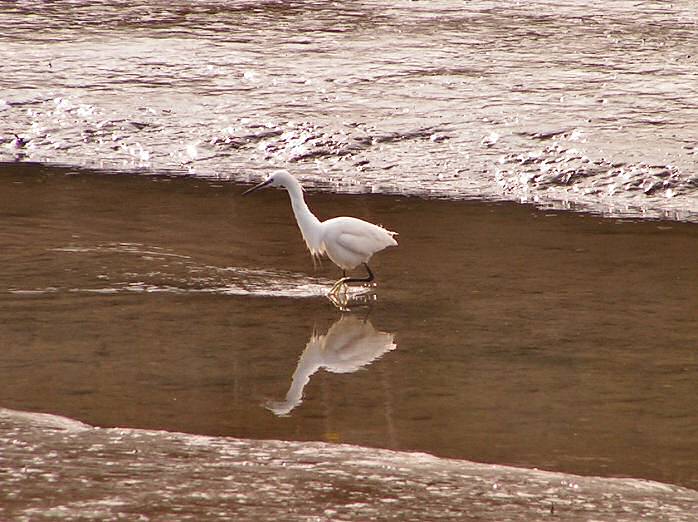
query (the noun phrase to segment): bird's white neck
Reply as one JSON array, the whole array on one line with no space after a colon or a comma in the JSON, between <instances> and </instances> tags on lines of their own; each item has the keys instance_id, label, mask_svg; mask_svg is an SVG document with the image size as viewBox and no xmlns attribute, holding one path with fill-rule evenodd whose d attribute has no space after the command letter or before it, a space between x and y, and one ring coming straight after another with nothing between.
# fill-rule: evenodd
<instances>
[{"instance_id":1,"label":"bird's white neck","mask_svg":"<svg viewBox=\"0 0 698 522\"><path fill-rule=\"evenodd\" d=\"M304 199L302 187L298 181L292 178L292 182L288 183L286 186L290 198L293 211L298 225L304 239L312 255L315 256L322 254L322 242L320 222L316 216L309 209Z\"/></svg>"}]
</instances>

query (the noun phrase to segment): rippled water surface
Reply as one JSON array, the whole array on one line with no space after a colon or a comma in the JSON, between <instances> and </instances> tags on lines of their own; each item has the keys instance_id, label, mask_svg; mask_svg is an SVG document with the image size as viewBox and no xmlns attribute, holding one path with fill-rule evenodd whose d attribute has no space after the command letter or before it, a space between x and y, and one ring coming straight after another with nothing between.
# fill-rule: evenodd
<instances>
[{"instance_id":1,"label":"rippled water surface","mask_svg":"<svg viewBox=\"0 0 698 522\"><path fill-rule=\"evenodd\" d=\"M695 137L698 133L696 13L694 2L384 2L236 2L222 1L66 2L4 2L1 7L0 137L2 157L57 162L101 168L164 169L239 180L272 165L290 166L307 180L333 190L391 192L533 201L546 206L581 208L607 213L695 220L698 208Z\"/></svg>"},{"instance_id":2,"label":"rippled water surface","mask_svg":"<svg viewBox=\"0 0 698 522\"><path fill-rule=\"evenodd\" d=\"M345 445L275 441L254 441L127 429L96 429L71 419L0 409L0 434L13 437L0 456L0 464L20 460L27 464L23 469L11 468L4 475L0 512L17 521L68 519L91 520L118 520L138 518L153 520L212 520L234 518L238 520L538 520L551 517L567 520L601 520L632 522L643 519L688 522L694 520L698 491L634 479L601 479L440 459L429 455L372 450Z\"/></svg>"}]
</instances>

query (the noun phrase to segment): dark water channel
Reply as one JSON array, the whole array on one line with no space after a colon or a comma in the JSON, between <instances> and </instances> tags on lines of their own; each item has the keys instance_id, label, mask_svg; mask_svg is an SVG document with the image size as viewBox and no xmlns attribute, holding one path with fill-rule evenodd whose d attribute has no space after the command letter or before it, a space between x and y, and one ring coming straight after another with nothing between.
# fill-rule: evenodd
<instances>
[{"instance_id":1,"label":"dark water channel","mask_svg":"<svg viewBox=\"0 0 698 522\"><path fill-rule=\"evenodd\" d=\"M0 358L2 407L61 415L102 427L119 426L255 439L340 442L587 475L646 478L698 489L698 429L697 280L696 251L698 228L678 222L615 220L501 203L431 201L408 197L308 194L310 205L321 218L347 214L378 222L400 233L400 247L380 253L372 262L379 281L374 298L343 315L323 295L339 272L327 261L315 271L293 221L285 193L270 190L241 199L242 186L191 179L98 175L66 169L4 164L0 177Z\"/></svg>"}]
</instances>

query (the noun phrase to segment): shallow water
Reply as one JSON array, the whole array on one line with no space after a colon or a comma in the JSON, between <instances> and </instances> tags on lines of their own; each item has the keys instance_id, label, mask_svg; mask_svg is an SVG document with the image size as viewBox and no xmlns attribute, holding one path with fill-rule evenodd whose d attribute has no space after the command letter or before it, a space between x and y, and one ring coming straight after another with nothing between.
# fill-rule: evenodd
<instances>
[{"instance_id":1,"label":"shallow water","mask_svg":"<svg viewBox=\"0 0 698 522\"><path fill-rule=\"evenodd\" d=\"M696 16L694 2L597 1L473 2L277 2L153 0L146 2L23 1L0 4L0 64L0 159L21 159L102 168L161 170L240 181L275 166L290 167L306 181L336 192L372 191L454 198L484 198L534 202L545 207L580 208L612 215L650 216L693 221L698 220L698 180L696 172Z\"/></svg>"},{"instance_id":2,"label":"shallow water","mask_svg":"<svg viewBox=\"0 0 698 522\"><path fill-rule=\"evenodd\" d=\"M372 263L380 284L343 315L323 296L339 273L328 261L314 270L292 218L286 194L272 189L241 199L241 186L189 179L112 176L18 164L2 166L0 181L0 264L2 407L57 414L102 427L119 426L249 438L341 442L587 475L644 478L696 488L698 483L696 386L698 382L695 311L698 307L695 225L672 222L614 220L503 203L429 201L406 197L309 194L309 201L320 217L349 213L400 231L400 247L380 253Z\"/></svg>"}]
</instances>

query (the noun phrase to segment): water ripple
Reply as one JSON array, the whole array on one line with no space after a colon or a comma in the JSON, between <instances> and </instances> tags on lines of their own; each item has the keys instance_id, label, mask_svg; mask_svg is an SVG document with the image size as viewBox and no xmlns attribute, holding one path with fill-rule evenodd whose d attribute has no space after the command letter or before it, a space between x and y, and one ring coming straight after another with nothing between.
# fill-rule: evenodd
<instances>
[{"instance_id":1,"label":"water ripple","mask_svg":"<svg viewBox=\"0 0 698 522\"><path fill-rule=\"evenodd\" d=\"M32 160L109 169L172 172L240 181L282 165L320 188L351 192L362 186L367 190L455 198L511 199L604 213L695 220L698 211L695 163L696 108L694 98L696 56L693 39L698 19L690 2L659 3L626 1L506 4L478 0L456 8L449 2L356 2L345 4L305 1L283 2L89 2L66 1L3 3L0 9L7 30L1 35L0 60L3 64L0 133L0 160ZM554 129L577 129L583 140L563 133L551 136L536 171L516 158L538 152L541 138ZM570 143L588 163L558 170L550 164L569 164ZM634 181L623 178L630 168Z\"/></svg>"},{"instance_id":2,"label":"water ripple","mask_svg":"<svg viewBox=\"0 0 698 522\"><path fill-rule=\"evenodd\" d=\"M629 479L605 479L437 458L427 454L398 452L334 444L252 440L129 429L98 429L67 419L57 423L57 417L0 409L0 440L5 448L0 458L6 471L3 490L5 497L0 513L17 520L41 520L51 518L94 518L115 520L138 515L159 520L176 513L179 520L234 516L238 520L280 519L387 520L461 519L465 514L472 519L524 521L556 516L569 520L632 521L647 519L681 522L693 520L698 492L661 483Z\"/></svg>"}]
</instances>

